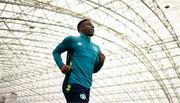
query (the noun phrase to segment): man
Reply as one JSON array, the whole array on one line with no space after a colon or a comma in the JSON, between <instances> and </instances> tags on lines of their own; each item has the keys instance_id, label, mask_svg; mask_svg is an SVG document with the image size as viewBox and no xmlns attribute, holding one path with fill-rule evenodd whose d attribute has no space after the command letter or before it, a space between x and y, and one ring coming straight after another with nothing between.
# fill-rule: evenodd
<instances>
[{"instance_id":1,"label":"man","mask_svg":"<svg viewBox=\"0 0 180 103\"><path fill-rule=\"evenodd\" d=\"M88 19L84 19L78 23L77 29L80 34L80 36L69 36L64 39L55 49L53 52L53 56L56 63L60 69L62 73L67 75L66 76L63 85L63 92L65 96L67 103L80 103L78 102L88 103L89 99L90 88L92 84L92 74L95 73L99 71L103 65L105 59L105 55L101 53L99 46L91 42L91 38L94 34L94 27L90 20ZM60 54L66 51L67 51L67 60L66 65L63 63Z\"/></svg>"}]
</instances>

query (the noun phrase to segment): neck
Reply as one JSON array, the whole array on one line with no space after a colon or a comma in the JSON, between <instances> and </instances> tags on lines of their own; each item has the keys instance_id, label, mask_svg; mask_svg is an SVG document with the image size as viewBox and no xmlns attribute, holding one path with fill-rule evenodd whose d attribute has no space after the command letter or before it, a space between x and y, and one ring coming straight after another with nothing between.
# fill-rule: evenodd
<instances>
[{"instance_id":1,"label":"neck","mask_svg":"<svg viewBox=\"0 0 180 103\"><path fill-rule=\"evenodd\" d=\"M80 33L80 36L90 41L91 40L90 36L86 35L87 34Z\"/></svg>"}]
</instances>

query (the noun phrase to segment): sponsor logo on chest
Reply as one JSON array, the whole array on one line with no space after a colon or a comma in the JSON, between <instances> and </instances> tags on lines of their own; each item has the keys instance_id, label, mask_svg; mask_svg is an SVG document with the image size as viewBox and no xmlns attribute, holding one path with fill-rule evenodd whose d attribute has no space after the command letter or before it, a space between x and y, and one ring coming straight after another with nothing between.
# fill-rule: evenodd
<instances>
[{"instance_id":1,"label":"sponsor logo on chest","mask_svg":"<svg viewBox=\"0 0 180 103\"><path fill-rule=\"evenodd\" d=\"M77 45L80 46L83 44L81 42L77 42Z\"/></svg>"}]
</instances>

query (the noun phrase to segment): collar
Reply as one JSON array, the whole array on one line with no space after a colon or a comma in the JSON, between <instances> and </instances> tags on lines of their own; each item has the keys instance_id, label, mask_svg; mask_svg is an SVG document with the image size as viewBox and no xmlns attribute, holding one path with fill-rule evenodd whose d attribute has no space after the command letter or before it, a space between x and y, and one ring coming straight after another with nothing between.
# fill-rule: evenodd
<instances>
[{"instance_id":1,"label":"collar","mask_svg":"<svg viewBox=\"0 0 180 103\"><path fill-rule=\"evenodd\" d=\"M86 35L82 33L80 33L80 37L84 38L86 40L91 41L91 37Z\"/></svg>"}]
</instances>

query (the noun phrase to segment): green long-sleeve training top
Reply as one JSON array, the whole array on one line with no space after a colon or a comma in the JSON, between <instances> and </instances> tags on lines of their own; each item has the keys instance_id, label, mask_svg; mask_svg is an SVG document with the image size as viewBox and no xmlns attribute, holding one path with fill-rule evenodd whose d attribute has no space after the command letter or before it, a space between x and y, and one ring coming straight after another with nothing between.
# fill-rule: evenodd
<instances>
[{"instance_id":1,"label":"green long-sleeve training top","mask_svg":"<svg viewBox=\"0 0 180 103\"><path fill-rule=\"evenodd\" d=\"M99 46L91 42L91 38L87 36L84 34L80 34L80 36L69 36L67 37L54 49L53 54L54 59L59 68L65 64L62 62L61 53L62 53L71 49L72 51L73 49L73 54L71 62L72 66L72 69L69 80L70 85L72 83L76 83L86 87L86 88L90 88L92 84L92 74L98 72L101 68L103 66L103 62L99 59L100 50Z\"/></svg>"}]
</instances>

